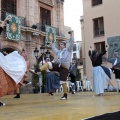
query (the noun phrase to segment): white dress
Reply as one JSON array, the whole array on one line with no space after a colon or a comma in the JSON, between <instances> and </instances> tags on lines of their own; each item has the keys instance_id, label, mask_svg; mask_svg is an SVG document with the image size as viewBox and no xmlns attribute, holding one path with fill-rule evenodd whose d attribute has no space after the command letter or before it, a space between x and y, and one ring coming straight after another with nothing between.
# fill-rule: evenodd
<instances>
[{"instance_id":1,"label":"white dress","mask_svg":"<svg viewBox=\"0 0 120 120\"><path fill-rule=\"evenodd\" d=\"M27 67L25 59L17 52L19 51L15 51L5 56L1 53L0 54L0 67L13 79L16 83L17 84L20 82L24 75L26 71Z\"/></svg>"},{"instance_id":2,"label":"white dress","mask_svg":"<svg viewBox=\"0 0 120 120\"><path fill-rule=\"evenodd\" d=\"M101 94L102 93L103 94L104 93L104 89L106 85L107 84L108 84L110 79L104 71L101 66L97 66L92 68L93 78L93 85L94 89L93 87L95 93L97 94Z\"/></svg>"}]
</instances>

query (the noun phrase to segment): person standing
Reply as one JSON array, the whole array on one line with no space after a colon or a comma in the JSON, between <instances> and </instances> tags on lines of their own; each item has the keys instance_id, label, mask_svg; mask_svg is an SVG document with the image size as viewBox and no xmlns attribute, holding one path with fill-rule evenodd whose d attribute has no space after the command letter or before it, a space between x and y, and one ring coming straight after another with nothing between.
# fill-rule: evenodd
<instances>
[{"instance_id":1,"label":"person standing","mask_svg":"<svg viewBox=\"0 0 120 120\"><path fill-rule=\"evenodd\" d=\"M118 87L118 94L120 94L120 68L119 63L120 65L120 60L119 53L117 52L115 52L114 55L115 58L114 58L109 59L108 57L107 62L113 63L112 64L113 67L111 69L115 75L115 77Z\"/></svg>"},{"instance_id":2,"label":"person standing","mask_svg":"<svg viewBox=\"0 0 120 120\"><path fill-rule=\"evenodd\" d=\"M77 59L73 59L72 61L72 65L71 63L69 71L69 76L71 79L72 93L73 94L75 94L75 82L77 69Z\"/></svg>"},{"instance_id":3,"label":"person standing","mask_svg":"<svg viewBox=\"0 0 120 120\"><path fill-rule=\"evenodd\" d=\"M99 95L103 95L104 91L105 83L109 81L107 80L110 80L111 79L110 70L107 68L103 66L101 66L102 62L102 57L105 53L106 55L106 50L102 51L104 52L99 53L95 50L91 52L89 49L89 55L92 63L93 69L92 67L92 72L93 76L92 74L93 78L93 86L95 94L96 95L101 96Z\"/></svg>"},{"instance_id":4,"label":"person standing","mask_svg":"<svg viewBox=\"0 0 120 120\"><path fill-rule=\"evenodd\" d=\"M37 72L45 70L48 68L51 70L49 71L58 71L60 74L60 84L62 84L63 88L63 93L64 91L63 97L62 95L61 100L66 100L67 98L67 79L69 71L71 56L72 51L73 49L74 39L73 35L73 31L71 31L69 32L70 36L69 44L66 48L66 41L64 41L60 42L59 47L61 49L57 49L54 44L53 45L51 41L50 45L52 46L52 49L54 53L57 57L57 61L56 63L48 62L44 64L44 65L39 68L41 69L36 69L35 72ZM32 71L33 73L33 70Z\"/></svg>"}]
</instances>

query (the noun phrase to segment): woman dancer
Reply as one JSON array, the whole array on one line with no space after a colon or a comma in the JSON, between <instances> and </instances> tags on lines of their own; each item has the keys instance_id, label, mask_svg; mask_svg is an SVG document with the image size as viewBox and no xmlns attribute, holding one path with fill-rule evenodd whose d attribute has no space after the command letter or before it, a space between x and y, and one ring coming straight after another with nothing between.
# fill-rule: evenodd
<instances>
[{"instance_id":1,"label":"woman dancer","mask_svg":"<svg viewBox=\"0 0 120 120\"><path fill-rule=\"evenodd\" d=\"M104 52L99 53L98 54L96 50L92 51L92 54L90 50L89 51L89 55L92 63L93 69L92 67L93 81L93 86L95 94L99 96L102 95L103 95L104 91L105 83L109 81L108 80L112 79L111 78L110 71L111 70L103 66L101 66L102 62L102 57L106 52L106 50L102 51Z\"/></svg>"}]
</instances>

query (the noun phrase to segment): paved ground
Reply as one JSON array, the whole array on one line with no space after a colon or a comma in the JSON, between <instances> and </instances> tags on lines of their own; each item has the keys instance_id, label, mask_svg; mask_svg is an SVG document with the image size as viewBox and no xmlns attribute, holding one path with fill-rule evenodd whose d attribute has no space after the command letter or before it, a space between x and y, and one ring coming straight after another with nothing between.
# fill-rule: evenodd
<instances>
[{"instance_id":1,"label":"paved ground","mask_svg":"<svg viewBox=\"0 0 120 120\"><path fill-rule=\"evenodd\" d=\"M21 98L19 99L15 99L14 100L13 95L8 95L2 98L0 101L6 103L6 106L2 107L0 107L0 120L82 120L82 119L98 115L105 113L111 112L115 111L120 110L120 95L119 95L115 92L106 92L104 96L94 97L93 96L93 92L79 92L75 94L74 95L69 93L69 97L68 100L59 100L59 99L62 95L62 93L57 93L53 96L48 96L48 94L21 94Z\"/></svg>"}]
</instances>

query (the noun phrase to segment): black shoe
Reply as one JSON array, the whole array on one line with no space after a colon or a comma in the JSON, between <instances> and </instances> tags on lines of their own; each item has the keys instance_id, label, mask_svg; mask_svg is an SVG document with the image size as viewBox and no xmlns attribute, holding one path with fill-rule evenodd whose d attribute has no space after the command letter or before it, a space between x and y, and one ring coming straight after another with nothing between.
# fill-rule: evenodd
<instances>
[{"instance_id":1,"label":"black shoe","mask_svg":"<svg viewBox=\"0 0 120 120\"><path fill-rule=\"evenodd\" d=\"M71 94L75 94L75 90L74 92L73 90Z\"/></svg>"},{"instance_id":2,"label":"black shoe","mask_svg":"<svg viewBox=\"0 0 120 120\"><path fill-rule=\"evenodd\" d=\"M20 94L18 94L13 98L20 98Z\"/></svg>"},{"instance_id":3,"label":"black shoe","mask_svg":"<svg viewBox=\"0 0 120 120\"><path fill-rule=\"evenodd\" d=\"M53 92L50 92L49 95L52 96L54 95Z\"/></svg>"},{"instance_id":4,"label":"black shoe","mask_svg":"<svg viewBox=\"0 0 120 120\"><path fill-rule=\"evenodd\" d=\"M0 106L5 106L5 103L0 102Z\"/></svg>"},{"instance_id":5,"label":"black shoe","mask_svg":"<svg viewBox=\"0 0 120 120\"><path fill-rule=\"evenodd\" d=\"M30 85L32 83L30 82L25 80L22 82L26 85Z\"/></svg>"},{"instance_id":6,"label":"black shoe","mask_svg":"<svg viewBox=\"0 0 120 120\"><path fill-rule=\"evenodd\" d=\"M60 100L67 100L67 94L64 94L63 97L62 96Z\"/></svg>"},{"instance_id":7,"label":"black shoe","mask_svg":"<svg viewBox=\"0 0 120 120\"><path fill-rule=\"evenodd\" d=\"M120 90L118 88L118 94L120 94Z\"/></svg>"}]
</instances>

